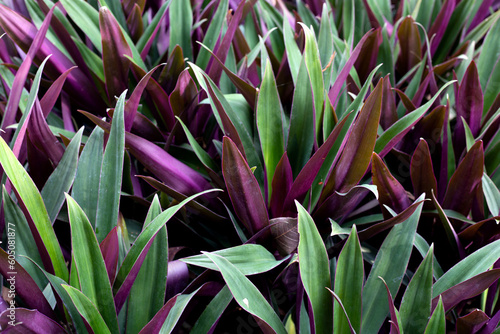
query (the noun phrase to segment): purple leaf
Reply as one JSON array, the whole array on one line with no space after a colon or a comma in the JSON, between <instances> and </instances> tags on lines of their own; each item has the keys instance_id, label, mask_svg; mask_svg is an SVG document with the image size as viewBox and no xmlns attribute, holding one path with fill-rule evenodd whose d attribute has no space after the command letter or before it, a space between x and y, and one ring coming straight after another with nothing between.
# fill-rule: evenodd
<instances>
[{"instance_id":1,"label":"purple leaf","mask_svg":"<svg viewBox=\"0 0 500 334\"><path fill-rule=\"evenodd\" d=\"M442 297L445 311L446 312L452 309L460 302L474 297L480 294L484 291L500 278L500 269L494 269L482 273L454 286L443 292L440 296ZM434 310L439 300L439 295L432 300L432 310Z\"/></svg>"},{"instance_id":2,"label":"purple leaf","mask_svg":"<svg viewBox=\"0 0 500 334\"><path fill-rule=\"evenodd\" d=\"M118 23L111 12L107 7L102 7L99 11L99 24L102 41L102 55L106 87L109 101L114 101L115 97L120 96L128 87L128 73L130 65L130 61L126 56L132 57L132 53Z\"/></svg>"},{"instance_id":3,"label":"purple leaf","mask_svg":"<svg viewBox=\"0 0 500 334\"><path fill-rule=\"evenodd\" d=\"M398 120L398 116L396 110L396 104L394 94L392 90L391 85L388 74L384 79L384 89L383 93L381 113L380 124L384 130L388 128Z\"/></svg>"},{"instance_id":4,"label":"purple leaf","mask_svg":"<svg viewBox=\"0 0 500 334\"><path fill-rule=\"evenodd\" d=\"M127 26L130 32L131 39L135 42L137 42L143 33L143 29L142 10L139 6L138 4L134 4L131 12L127 19Z\"/></svg>"},{"instance_id":5,"label":"purple leaf","mask_svg":"<svg viewBox=\"0 0 500 334\"><path fill-rule=\"evenodd\" d=\"M270 219L270 231L275 245L280 255L285 256L289 255L297 249L299 241L299 235L298 231L297 218L283 217L278 218Z\"/></svg>"},{"instance_id":6,"label":"purple leaf","mask_svg":"<svg viewBox=\"0 0 500 334\"><path fill-rule=\"evenodd\" d=\"M354 65L359 76L360 82L364 83L373 69L374 69L377 64L377 58L380 46L383 40L382 35L382 31L380 27L367 33L367 38L363 44L358 57L355 62ZM391 86L388 79L386 85Z\"/></svg>"},{"instance_id":7,"label":"purple leaf","mask_svg":"<svg viewBox=\"0 0 500 334\"><path fill-rule=\"evenodd\" d=\"M483 325L487 323L490 319L484 312L476 308L475 310L466 315L461 317L457 319L456 326L456 334L462 334L475 333L480 330Z\"/></svg>"},{"instance_id":8,"label":"purple leaf","mask_svg":"<svg viewBox=\"0 0 500 334\"><path fill-rule=\"evenodd\" d=\"M55 334L65 334L68 332L55 321L46 316L37 310L31 310L23 308L17 308L14 310L15 314L15 325L13 326L8 323L11 322L11 318L9 318L10 310L7 310L0 314L0 328L2 329L2 333L7 334L21 334L25 333L36 334L44 334L48 333Z\"/></svg>"},{"instance_id":9,"label":"purple leaf","mask_svg":"<svg viewBox=\"0 0 500 334\"><path fill-rule=\"evenodd\" d=\"M456 4L456 0L447 0L441 7L440 11L429 31L428 34L432 41L431 44L431 56L433 56L439 45L443 37L451 17L454 11Z\"/></svg>"},{"instance_id":10,"label":"purple leaf","mask_svg":"<svg viewBox=\"0 0 500 334\"><path fill-rule=\"evenodd\" d=\"M24 85L34 58L41 46L45 38L45 35L48 29L53 12L55 8L55 6L48 14L43 23L40 29L36 34L26 56L18 70L14 79L7 103L4 112L1 124L3 130L14 123L18 109ZM4 19L6 13L3 12L4 7L0 5L0 25L5 26ZM7 135L1 134L4 138Z\"/></svg>"},{"instance_id":11,"label":"purple leaf","mask_svg":"<svg viewBox=\"0 0 500 334\"><path fill-rule=\"evenodd\" d=\"M399 334L400 332L398 320L396 313L396 308L395 308L392 296L388 286L383 278L379 276L386 288L389 306L389 310L391 317L391 327L390 334Z\"/></svg>"},{"instance_id":12,"label":"purple leaf","mask_svg":"<svg viewBox=\"0 0 500 334\"><path fill-rule=\"evenodd\" d=\"M359 182L365 173L369 166L376 140L380 117L383 91L383 79L380 80L376 87L368 97L363 106L356 121L352 127L352 131L342 153L342 156L330 175L322 192L320 202L322 202L335 191L342 192L346 192Z\"/></svg>"},{"instance_id":13,"label":"purple leaf","mask_svg":"<svg viewBox=\"0 0 500 334\"><path fill-rule=\"evenodd\" d=\"M44 95L40 102L41 109L45 118L46 118L51 111L55 104L61 92L66 79L72 70L76 69L76 65L75 67L70 68L63 73L55 80L47 91Z\"/></svg>"},{"instance_id":14,"label":"purple leaf","mask_svg":"<svg viewBox=\"0 0 500 334\"><path fill-rule=\"evenodd\" d=\"M390 172L378 154L373 153L372 158L372 172L373 184L376 185L379 195L379 201L385 216L390 218L390 213L381 205L387 205L397 213L400 213L410 206L410 201L403 186L398 182Z\"/></svg>"},{"instance_id":15,"label":"purple leaf","mask_svg":"<svg viewBox=\"0 0 500 334\"><path fill-rule=\"evenodd\" d=\"M197 103L196 97L198 96L198 90L195 83L190 75L188 70L186 69L179 74L176 85L169 98L171 107L174 115L183 119L186 119L188 113L193 110Z\"/></svg>"},{"instance_id":16,"label":"purple leaf","mask_svg":"<svg viewBox=\"0 0 500 334\"><path fill-rule=\"evenodd\" d=\"M414 110L417 109L416 107L411 100L405 93L400 90L396 88L393 89L398 93L398 94L403 104L407 111L407 113L409 113Z\"/></svg>"},{"instance_id":17,"label":"purple leaf","mask_svg":"<svg viewBox=\"0 0 500 334\"><path fill-rule=\"evenodd\" d=\"M333 85L329 91L328 96L331 104L335 107L337 104L337 98L342 88L342 87L346 80L348 75L354 64L361 52L363 45L370 35L371 32L367 32L360 40L355 48L352 52L348 60L337 77Z\"/></svg>"},{"instance_id":18,"label":"purple leaf","mask_svg":"<svg viewBox=\"0 0 500 334\"><path fill-rule=\"evenodd\" d=\"M223 143L222 170L228 193L231 199L235 212L248 230L252 235L268 225L269 221L267 210L259 185L246 161L232 140L224 136Z\"/></svg>"},{"instance_id":19,"label":"purple leaf","mask_svg":"<svg viewBox=\"0 0 500 334\"><path fill-rule=\"evenodd\" d=\"M483 145L482 141L477 141L470 149L458 166L451 178L442 204L443 208L454 210L467 216L470 210L471 210L473 198L472 194L474 194L479 184L480 186L483 173L484 157Z\"/></svg>"},{"instance_id":20,"label":"purple leaf","mask_svg":"<svg viewBox=\"0 0 500 334\"><path fill-rule=\"evenodd\" d=\"M115 278L117 267L119 255L119 241L118 237L117 226L115 226L101 243L100 245L100 249L105 262L106 268L111 285L113 285Z\"/></svg>"},{"instance_id":21,"label":"purple leaf","mask_svg":"<svg viewBox=\"0 0 500 334\"><path fill-rule=\"evenodd\" d=\"M189 277L189 270L187 264L179 260L168 261L168 270L166 292L166 300L168 300L177 294L182 292L188 285L190 280Z\"/></svg>"},{"instance_id":22,"label":"purple leaf","mask_svg":"<svg viewBox=\"0 0 500 334\"><path fill-rule=\"evenodd\" d=\"M337 124L327 139L323 144L314 154L302 169L295 180L284 202L284 212L288 214L292 211L295 206L294 204L294 200L302 201L312 185L322 165L324 160L332 148L351 113L347 114L343 120Z\"/></svg>"},{"instance_id":23,"label":"purple leaf","mask_svg":"<svg viewBox=\"0 0 500 334\"><path fill-rule=\"evenodd\" d=\"M148 83L152 75L160 65L155 67L145 75L144 75L135 88L127 102L125 106L124 113L125 131L130 132L134 123L135 118L142 94Z\"/></svg>"},{"instance_id":24,"label":"purple leaf","mask_svg":"<svg viewBox=\"0 0 500 334\"><path fill-rule=\"evenodd\" d=\"M405 152L414 152L420 140L423 139L427 141L432 147L433 152L437 145L441 140L441 133L446 115L446 106L438 106L416 123L413 130L410 131L403 139L402 150Z\"/></svg>"},{"instance_id":25,"label":"purple leaf","mask_svg":"<svg viewBox=\"0 0 500 334\"><path fill-rule=\"evenodd\" d=\"M496 330L498 325L500 321L500 310L498 310L494 316L489 320L479 333L480 334L492 334Z\"/></svg>"},{"instance_id":26,"label":"purple leaf","mask_svg":"<svg viewBox=\"0 0 500 334\"><path fill-rule=\"evenodd\" d=\"M167 185L176 191L186 195L192 195L211 188L208 182L198 173L194 170L170 155L160 147L142 138L127 132L125 136L125 146L149 171L155 175ZM84 111L79 111L86 116L96 124L108 132L110 131L110 124L91 114Z\"/></svg>"},{"instance_id":27,"label":"purple leaf","mask_svg":"<svg viewBox=\"0 0 500 334\"><path fill-rule=\"evenodd\" d=\"M437 182L433 170L432 160L427 142L421 138L420 141L412 156L410 167L410 174L415 196L416 197L420 196L420 194L425 193L427 198L431 198L431 190L437 195Z\"/></svg>"},{"instance_id":28,"label":"purple leaf","mask_svg":"<svg viewBox=\"0 0 500 334\"><path fill-rule=\"evenodd\" d=\"M36 283L29 274L17 261L12 266L10 256L2 249L0 249L0 272L4 278L4 282L6 282L8 287L14 284L15 294L17 295L23 300L28 307L39 310L43 314L52 318L56 317L49 303ZM0 328L5 328L5 326L0 326Z\"/></svg>"},{"instance_id":29,"label":"purple leaf","mask_svg":"<svg viewBox=\"0 0 500 334\"><path fill-rule=\"evenodd\" d=\"M40 150L45 153L55 166L57 166L64 153L64 149L57 139L51 131L45 119L41 109L40 103L37 98L28 124L28 133L33 144Z\"/></svg>"},{"instance_id":30,"label":"purple leaf","mask_svg":"<svg viewBox=\"0 0 500 334\"><path fill-rule=\"evenodd\" d=\"M276 167L275 173L272 182L272 193L270 203L270 210L273 217L278 217L282 215L283 207L284 202L286 197L292 186L293 180L293 176L291 166L286 152L284 152L283 156L278 163Z\"/></svg>"},{"instance_id":31,"label":"purple leaf","mask_svg":"<svg viewBox=\"0 0 500 334\"><path fill-rule=\"evenodd\" d=\"M473 249L478 249L484 245L489 243L498 239L500 234L500 225L496 221L500 219L500 215L495 217L492 217L469 226L459 233L459 237L463 244L469 245L472 243Z\"/></svg>"},{"instance_id":32,"label":"purple leaf","mask_svg":"<svg viewBox=\"0 0 500 334\"><path fill-rule=\"evenodd\" d=\"M421 62L421 47L420 36L417 24L411 16L407 16L401 23L397 31L397 35L401 50L396 63L396 67L399 73L407 73L415 66Z\"/></svg>"}]
</instances>

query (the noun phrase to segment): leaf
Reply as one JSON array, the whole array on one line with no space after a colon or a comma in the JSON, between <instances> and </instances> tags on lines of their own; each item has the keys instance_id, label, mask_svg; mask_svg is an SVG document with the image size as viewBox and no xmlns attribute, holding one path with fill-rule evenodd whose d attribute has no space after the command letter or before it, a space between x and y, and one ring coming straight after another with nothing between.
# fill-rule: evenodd
<instances>
[{"instance_id":1,"label":"leaf","mask_svg":"<svg viewBox=\"0 0 500 334\"><path fill-rule=\"evenodd\" d=\"M105 7L101 7L99 11L99 23L102 47L102 56L106 86L109 101L113 101L115 96L119 96L128 88L128 73L130 65L130 59L124 56L132 57L132 53L117 21L109 9Z\"/></svg>"},{"instance_id":2,"label":"leaf","mask_svg":"<svg viewBox=\"0 0 500 334\"><path fill-rule=\"evenodd\" d=\"M222 169L227 189L237 215L252 235L269 224L269 220L265 203L261 193L259 185L247 163L233 142L228 137L224 137L223 144Z\"/></svg>"},{"instance_id":3,"label":"leaf","mask_svg":"<svg viewBox=\"0 0 500 334\"><path fill-rule=\"evenodd\" d=\"M267 61L263 78L258 97L256 112L256 119L258 132L263 154L268 188L267 192L269 199L272 193L272 181L276 167L284 152L284 140L282 118L283 112L270 62Z\"/></svg>"},{"instance_id":4,"label":"leaf","mask_svg":"<svg viewBox=\"0 0 500 334\"><path fill-rule=\"evenodd\" d=\"M229 304L233 298L229 289L226 284L223 289L217 294L207 306L194 325L190 332L190 333L195 334L204 334L209 333L212 328L216 326L220 317Z\"/></svg>"},{"instance_id":5,"label":"leaf","mask_svg":"<svg viewBox=\"0 0 500 334\"><path fill-rule=\"evenodd\" d=\"M112 284L114 281L116 273L120 250L119 247L118 227L116 225L104 240L99 245L101 253L105 263L106 269L110 283Z\"/></svg>"},{"instance_id":6,"label":"leaf","mask_svg":"<svg viewBox=\"0 0 500 334\"><path fill-rule=\"evenodd\" d=\"M16 261L11 258L13 254L11 249L6 250L0 249L0 272L8 287L14 285L15 289L15 294L21 298L25 302L27 307L36 309L43 314L49 317L56 317L50 305L42 292L28 272ZM12 223L7 223L5 230L10 239L7 240L12 240L9 235L12 231ZM8 294L12 293L11 289Z\"/></svg>"},{"instance_id":7,"label":"leaf","mask_svg":"<svg viewBox=\"0 0 500 334\"><path fill-rule=\"evenodd\" d=\"M410 206L410 201L403 186L396 180L382 160L376 153L373 153L372 158L372 174L373 184L376 185L380 197L379 202L381 206L387 205L397 213L401 212Z\"/></svg>"},{"instance_id":8,"label":"leaf","mask_svg":"<svg viewBox=\"0 0 500 334\"><path fill-rule=\"evenodd\" d=\"M73 185L71 195L84 211L94 229L95 229L98 201L99 187L101 176L102 161L103 157L104 136L104 132L100 127L95 127L87 141L81 153L76 174Z\"/></svg>"},{"instance_id":9,"label":"leaf","mask_svg":"<svg viewBox=\"0 0 500 334\"><path fill-rule=\"evenodd\" d=\"M396 63L396 67L400 73L406 73L421 62L421 40L417 25L412 17L408 16L401 22L397 31L397 34L401 50Z\"/></svg>"},{"instance_id":10,"label":"leaf","mask_svg":"<svg viewBox=\"0 0 500 334\"><path fill-rule=\"evenodd\" d=\"M118 313L121 309L129 293L135 279L156 235L166 223L171 218L188 202L197 197L206 193L216 191L214 190L208 190L199 194L191 196L180 203L167 209L157 216L139 235L130 249L122 263L115 280L113 287L115 298L115 306Z\"/></svg>"},{"instance_id":11,"label":"leaf","mask_svg":"<svg viewBox=\"0 0 500 334\"><path fill-rule=\"evenodd\" d=\"M458 95L456 98L456 108L457 118L463 117L467 123L474 137L477 137L479 134L483 109L483 94L477 68L475 62L472 61L465 73L459 88Z\"/></svg>"},{"instance_id":12,"label":"leaf","mask_svg":"<svg viewBox=\"0 0 500 334\"><path fill-rule=\"evenodd\" d=\"M423 333L427 324L429 318L431 314L431 306L433 275L433 249L433 245L432 245L416 271L407 287L402 300L399 312L401 319L401 327L405 333Z\"/></svg>"},{"instance_id":13,"label":"leaf","mask_svg":"<svg viewBox=\"0 0 500 334\"><path fill-rule=\"evenodd\" d=\"M172 51L177 44L182 48L184 56L190 60L193 60L193 55L191 41L191 33L193 22L193 13L190 1L186 0L181 0L177 1L172 1L169 8L169 16L170 22L178 22L178 24L172 25L170 26L169 51Z\"/></svg>"},{"instance_id":14,"label":"leaf","mask_svg":"<svg viewBox=\"0 0 500 334\"><path fill-rule=\"evenodd\" d=\"M213 252L212 253L224 258L228 261L244 275L253 275L266 272L276 267L285 261L287 258L277 261L274 256L261 245L253 244L246 244L229 248L228 248ZM200 266L207 269L218 270L218 267L209 259L204 255L198 255L180 259L183 262L193 265Z\"/></svg>"},{"instance_id":15,"label":"leaf","mask_svg":"<svg viewBox=\"0 0 500 334\"><path fill-rule=\"evenodd\" d=\"M500 90L500 86L496 80L496 75L500 69L498 62L499 58L498 55L500 51L500 46L494 41L497 41L500 35L500 20L497 19L489 31L484 40L480 55L477 64L478 73L484 95L483 115L489 109ZM492 67L494 63L496 65Z\"/></svg>"},{"instance_id":16,"label":"leaf","mask_svg":"<svg viewBox=\"0 0 500 334\"><path fill-rule=\"evenodd\" d=\"M97 237L100 243L104 239L118 222L118 217L121 189L125 140L124 121L124 103L126 92L123 92L117 102L113 117L110 134L103 156L99 189L95 229Z\"/></svg>"},{"instance_id":17,"label":"leaf","mask_svg":"<svg viewBox=\"0 0 500 334\"><path fill-rule=\"evenodd\" d=\"M427 110L434 104L434 102L439 96L453 81L451 81L443 85L439 91L425 104L401 118L388 129L380 135L376 142L374 151L382 157L384 157L404 136L424 115Z\"/></svg>"},{"instance_id":18,"label":"leaf","mask_svg":"<svg viewBox=\"0 0 500 334\"><path fill-rule=\"evenodd\" d=\"M81 291L92 304L96 306L100 314L106 323L107 328L111 328L112 333L118 331L118 324L114 308L113 297L106 267L99 246L96 236L84 212L70 196L66 194L71 231L71 241L75 263L78 269L78 273ZM78 304L75 302L74 295L72 298L78 309Z\"/></svg>"},{"instance_id":19,"label":"leaf","mask_svg":"<svg viewBox=\"0 0 500 334\"><path fill-rule=\"evenodd\" d=\"M383 278L379 276L378 278L382 281L386 289L388 299L389 311L391 319L389 322L391 326L390 334L399 334L400 332L400 326L398 318L397 310L395 307L392 295L387 284Z\"/></svg>"},{"instance_id":20,"label":"leaf","mask_svg":"<svg viewBox=\"0 0 500 334\"><path fill-rule=\"evenodd\" d=\"M234 298L241 308L262 320L272 328L277 334L286 334L286 331L281 321L275 312L252 282L247 278L233 265L225 258L212 253L204 252L204 255L210 259L219 269L226 283Z\"/></svg>"},{"instance_id":21,"label":"leaf","mask_svg":"<svg viewBox=\"0 0 500 334\"><path fill-rule=\"evenodd\" d=\"M0 315L0 327L4 333L22 333L43 334L45 333L62 334L68 333L65 329L55 321L45 315L37 310L30 310L23 308L15 308L15 325L11 326L13 322L9 316L11 312L9 308Z\"/></svg>"},{"instance_id":22,"label":"leaf","mask_svg":"<svg viewBox=\"0 0 500 334\"><path fill-rule=\"evenodd\" d=\"M164 226L160 230L154 240L146 256L135 281L130 291L127 308L127 331L133 333L138 333L155 315L162 307L164 303L167 281L168 261L164 260L168 258L168 243L166 227ZM150 207L145 221L143 227L144 228L156 217L161 213L161 207L158 197L155 195ZM141 313L136 311L141 309Z\"/></svg>"},{"instance_id":23,"label":"leaf","mask_svg":"<svg viewBox=\"0 0 500 334\"><path fill-rule=\"evenodd\" d=\"M288 157L286 152L284 152L283 156L276 167L275 173L272 182L272 195L270 201L270 206L271 214L275 217L282 216L283 204L288 193L291 188L293 182L293 178L292 171Z\"/></svg>"},{"instance_id":24,"label":"leaf","mask_svg":"<svg viewBox=\"0 0 500 334\"><path fill-rule=\"evenodd\" d=\"M292 78L294 82L295 87L300 87L300 85L297 85L298 79L299 68L303 58L300 51L294 38L294 32L293 32L289 22L285 18L283 21L283 37L289 66Z\"/></svg>"},{"instance_id":25,"label":"leaf","mask_svg":"<svg viewBox=\"0 0 500 334\"><path fill-rule=\"evenodd\" d=\"M364 277L363 258L357 232L356 226L354 225L348 238L338 258L335 277L335 289L340 300L344 301L345 307L345 314L341 313L342 306L336 301L334 305L334 325L335 333L351 333L351 327L357 332L359 332L361 325L362 304L361 301Z\"/></svg>"},{"instance_id":26,"label":"leaf","mask_svg":"<svg viewBox=\"0 0 500 334\"><path fill-rule=\"evenodd\" d=\"M215 7L213 15L209 26L206 32L202 43L209 49L214 49L217 41L221 34L221 30L223 25L226 14L227 14L229 1L227 0L223 0L219 2L218 6L213 6ZM196 59L196 65L203 69L206 68L210 59L210 54L206 49L201 49Z\"/></svg>"},{"instance_id":27,"label":"leaf","mask_svg":"<svg viewBox=\"0 0 500 334\"><path fill-rule=\"evenodd\" d=\"M494 217L500 215L500 192L498 188L488 176L486 173L483 173L482 182L482 186L484 194L485 199L491 214Z\"/></svg>"},{"instance_id":28,"label":"leaf","mask_svg":"<svg viewBox=\"0 0 500 334\"><path fill-rule=\"evenodd\" d=\"M490 319L484 312L478 309L476 309L468 314L457 319L456 325L457 333L474 333L479 331Z\"/></svg>"},{"instance_id":29,"label":"leaf","mask_svg":"<svg viewBox=\"0 0 500 334\"><path fill-rule=\"evenodd\" d=\"M330 288L330 271L327 252L325 246L313 220L309 214L302 206L299 202L295 201L298 212L298 227L300 236L298 250L300 275L305 290L308 296L312 308L315 328L317 333L333 333L333 321L332 317L333 311L331 293L325 288Z\"/></svg>"},{"instance_id":30,"label":"leaf","mask_svg":"<svg viewBox=\"0 0 500 334\"><path fill-rule=\"evenodd\" d=\"M278 217L270 220L270 232L273 238L273 244L274 242L279 253L283 256L289 255L296 250L299 242L299 238L297 218L283 217Z\"/></svg>"},{"instance_id":31,"label":"leaf","mask_svg":"<svg viewBox=\"0 0 500 334\"><path fill-rule=\"evenodd\" d=\"M443 275L433 286L433 298L438 296L448 289L489 269L498 259L498 255L500 251L500 240L497 240L481 248L468 256L454 266Z\"/></svg>"},{"instance_id":32,"label":"leaf","mask_svg":"<svg viewBox=\"0 0 500 334\"><path fill-rule=\"evenodd\" d=\"M410 174L415 196L419 196L423 193L426 193L426 198L430 198L429 194L433 191L437 196L437 182L433 170L432 159L427 142L421 138L418 145L413 154L410 163Z\"/></svg>"},{"instance_id":33,"label":"leaf","mask_svg":"<svg viewBox=\"0 0 500 334\"><path fill-rule=\"evenodd\" d=\"M453 210L466 215L469 213L472 205L472 196L462 196L462 194L472 194L481 183L483 173L484 157L483 145L482 141L477 141L467 153L460 163L450 179L446 193L442 204L443 208Z\"/></svg>"},{"instance_id":34,"label":"leaf","mask_svg":"<svg viewBox=\"0 0 500 334\"><path fill-rule=\"evenodd\" d=\"M446 324L445 313L442 300L439 296L439 301L437 306L432 314L432 315L428 323L424 334L445 334L446 332Z\"/></svg>"},{"instance_id":35,"label":"leaf","mask_svg":"<svg viewBox=\"0 0 500 334\"><path fill-rule=\"evenodd\" d=\"M377 332L382 324L388 312L388 307L383 294L384 287L378 278L379 276L384 278L388 285L391 294L395 294L399 288L409 260L415 237L415 234L422 208L422 203L420 203L414 213L404 222L393 227L385 239L377 255L363 290L363 321L361 329L361 333L370 333ZM415 201L418 202L424 200L422 195Z\"/></svg>"},{"instance_id":36,"label":"leaf","mask_svg":"<svg viewBox=\"0 0 500 334\"><path fill-rule=\"evenodd\" d=\"M493 269L479 274L456 285L448 289L432 300L433 309L441 298L445 312L449 311L459 303L464 300L470 299L480 294L493 284L500 276L500 269Z\"/></svg>"},{"instance_id":37,"label":"leaf","mask_svg":"<svg viewBox=\"0 0 500 334\"><path fill-rule=\"evenodd\" d=\"M91 301L88 297L86 297L83 293L69 285L61 285L66 290L81 316L85 319L92 329L95 334L106 334L111 333L105 322L96 307Z\"/></svg>"},{"instance_id":38,"label":"leaf","mask_svg":"<svg viewBox=\"0 0 500 334\"><path fill-rule=\"evenodd\" d=\"M62 252L41 196L38 190L26 171L16 158L4 140L0 137L0 163L16 191L16 195L20 205L24 212L29 224L44 265L48 271L55 272L56 275L66 280L68 279L68 270L66 266Z\"/></svg>"},{"instance_id":39,"label":"leaf","mask_svg":"<svg viewBox=\"0 0 500 334\"><path fill-rule=\"evenodd\" d=\"M69 191L73 183L76 174L78 162L78 155L80 147L81 139L83 133L83 129L82 127L72 139L58 165L45 184L41 192L41 195L47 209L52 224L54 223L60 210L64 203L65 198L64 193Z\"/></svg>"}]
</instances>

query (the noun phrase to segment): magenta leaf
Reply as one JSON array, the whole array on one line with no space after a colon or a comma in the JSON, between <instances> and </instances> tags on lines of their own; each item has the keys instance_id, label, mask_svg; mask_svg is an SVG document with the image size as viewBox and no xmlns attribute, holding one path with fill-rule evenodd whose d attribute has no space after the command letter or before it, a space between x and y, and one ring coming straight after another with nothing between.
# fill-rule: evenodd
<instances>
[{"instance_id":1,"label":"magenta leaf","mask_svg":"<svg viewBox=\"0 0 500 334\"><path fill-rule=\"evenodd\" d=\"M293 176L291 166L286 152L284 152L283 156L278 163L276 167L275 173L272 182L272 193L270 203L270 210L273 217L278 217L282 215L283 207L284 202L286 197L292 186L293 180Z\"/></svg>"},{"instance_id":2,"label":"magenta leaf","mask_svg":"<svg viewBox=\"0 0 500 334\"><path fill-rule=\"evenodd\" d=\"M55 334L66 334L67 332L63 327L53 320L37 310L31 310L23 308L15 308L15 326L10 325L11 319L9 317L10 313L9 309L0 314L0 328L2 329L2 333L9 334L7 333L15 334L19 333L42 334L48 333Z\"/></svg>"},{"instance_id":3,"label":"magenta leaf","mask_svg":"<svg viewBox=\"0 0 500 334\"><path fill-rule=\"evenodd\" d=\"M431 47L431 55L433 55L437 49L444 35L451 17L454 11L456 4L456 0L447 0L441 7L440 11L429 31L427 35L431 37L434 36L432 40Z\"/></svg>"},{"instance_id":4,"label":"magenta leaf","mask_svg":"<svg viewBox=\"0 0 500 334\"><path fill-rule=\"evenodd\" d=\"M228 193L232 201L235 212L248 230L252 235L268 225L269 221L267 210L259 185L246 161L232 140L224 136L223 143L222 170Z\"/></svg>"},{"instance_id":5,"label":"magenta leaf","mask_svg":"<svg viewBox=\"0 0 500 334\"><path fill-rule=\"evenodd\" d=\"M110 283L113 284L115 278L117 267L119 255L119 243L117 227L116 225L101 243L100 248L106 267Z\"/></svg>"}]
</instances>

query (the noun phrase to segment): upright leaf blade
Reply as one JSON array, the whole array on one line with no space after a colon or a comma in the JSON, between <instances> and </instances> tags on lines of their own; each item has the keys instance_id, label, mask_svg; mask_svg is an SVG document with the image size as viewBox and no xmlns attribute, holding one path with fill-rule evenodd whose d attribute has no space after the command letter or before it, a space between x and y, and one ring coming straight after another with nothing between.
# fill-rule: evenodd
<instances>
[{"instance_id":1,"label":"upright leaf blade","mask_svg":"<svg viewBox=\"0 0 500 334\"><path fill-rule=\"evenodd\" d=\"M332 313L333 309L332 297L327 288L330 288L330 271L327 252L321 237L312 218L299 202L295 201L298 212L298 227L300 236L298 249L299 261L299 268L302 281L310 301L312 308L316 333L321 334L332 333L333 329Z\"/></svg>"}]
</instances>

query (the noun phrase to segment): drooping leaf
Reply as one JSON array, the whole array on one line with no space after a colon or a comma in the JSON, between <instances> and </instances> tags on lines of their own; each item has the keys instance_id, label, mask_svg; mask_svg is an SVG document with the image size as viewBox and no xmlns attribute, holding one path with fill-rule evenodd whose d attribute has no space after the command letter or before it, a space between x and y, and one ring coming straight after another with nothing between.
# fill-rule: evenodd
<instances>
[{"instance_id":1,"label":"drooping leaf","mask_svg":"<svg viewBox=\"0 0 500 334\"><path fill-rule=\"evenodd\" d=\"M300 273L302 282L311 304L316 333L332 333L333 329L333 323L332 319L333 305L331 295L326 288L330 288L330 271L327 252L320 235L312 218L299 202L295 201L298 212L298 227L300 236L298 249Z\"/></svg>"},{"instance_id":2,"label":"drooping leaf","mask_svg":"<svg viewBox=\"0 0 500 334\"><path fill-rule=\"evenodd\" d=\"M13 321L9 317L10 313L10 309L3 312L0 316L0 327L4 333L24 333L41 334L45 333L62 334L68 333L62 326L52 319L35 309L31 310L23 308L15 308L15 325L12 325Z\"/></svg>"}]
</instances>

